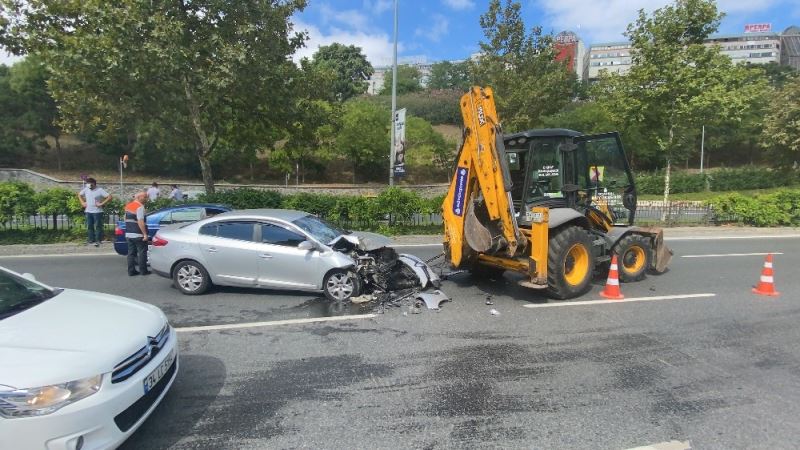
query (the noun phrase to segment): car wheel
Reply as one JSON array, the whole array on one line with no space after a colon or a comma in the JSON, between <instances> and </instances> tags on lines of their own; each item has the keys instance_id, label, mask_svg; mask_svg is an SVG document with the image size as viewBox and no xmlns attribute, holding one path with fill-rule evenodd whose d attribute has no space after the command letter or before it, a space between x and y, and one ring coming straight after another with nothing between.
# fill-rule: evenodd
<instances>
[{"instance_id":1,"label":"car wheel","mask_svg":"<svg viewBox=\"0 0 800 450\"><path fill-rule=\"evenodd\" d=\"M208 273L204 267L195 261L187 260L179 263L173 270L173 285L184 294L189 295L197 295L205 293L209 288L211 284Z\"/></svg>"},{"instance_id":2,"label":"car wheel","mask_svg":"<svg viewBox=\"0 0 800 450\"><path fill-rule=\"evenodd\" d=\"M360 280L354 272L346 270L337 269L329 272L325 277L323 281L323 289L325 297L332 301L345 301L355 296L360 295L361 288L361 284Z\"/></svg>"}]
</instances>

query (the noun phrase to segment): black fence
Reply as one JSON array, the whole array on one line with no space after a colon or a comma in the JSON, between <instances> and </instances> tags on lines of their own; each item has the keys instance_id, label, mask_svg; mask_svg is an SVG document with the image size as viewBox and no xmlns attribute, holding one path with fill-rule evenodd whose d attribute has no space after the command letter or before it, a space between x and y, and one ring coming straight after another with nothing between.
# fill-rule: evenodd
<instances>
[{"instance_id":1,"label":"black fence","mask_svg":"<svg viewBox=\"0 0 800 450\"><path fill-rule=\"evenodd\" d=\"M707 205L702 202L668 202L665 206L663 202L648 201L640 203L636 210L635 223L641 225L650 225L655 224L676 226L687 225L714 225L722 223L737 222L737 217L727 214L721 214L714 209L713 205ZM67 230L85 227L85 220L84 216L52 215L41 215L37 215L13 217L10 221L0 222L0 230L29 229L51 229ZM406 217L386 217L382 220L351 220L344 218L332 221L347 229L375 229L378 225L407 226L421 227L442 225L442 215L438 213L423 214L419 213ZM107 228L113 228L121 217L117 214L103 214L103 221ZM620 221L625 221L623 216Z\"/></svg>"},{"instance_id":2,"label":"black fence","mask_svg":"<svg viewBox=\"0 0 800 450\"><path fill-rule=\"evenodd\" d=\"M77 217L66 215L47 215L37 214L28 216L16 216L6 221L0 223L0 230L36 229L47 230L68 230L76 228L85 227L85 219L82 215ZM106 228L113 228L121 217L117 214L103 214L103 222Z\"/></svg>"}]
</instances>

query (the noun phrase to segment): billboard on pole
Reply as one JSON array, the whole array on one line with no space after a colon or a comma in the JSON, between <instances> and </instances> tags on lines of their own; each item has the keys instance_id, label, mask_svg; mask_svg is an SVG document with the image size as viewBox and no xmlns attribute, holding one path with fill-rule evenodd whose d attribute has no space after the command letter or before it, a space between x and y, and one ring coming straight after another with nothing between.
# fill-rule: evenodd
<instances>
[{"instance_id":1,"label":"billboard on pole","mask_svg":"<svg viewBox=\"0 0 800 450\"><path fill-rule=\"evenodd\" d=\"M395 145L392 156L394 163L394 176L401 176L405 175L405 158L406 146L405 133L406 111L404 107L403 109L397 110L395 114L393 130L395 134Z\"/></svg>"}]
</instances>

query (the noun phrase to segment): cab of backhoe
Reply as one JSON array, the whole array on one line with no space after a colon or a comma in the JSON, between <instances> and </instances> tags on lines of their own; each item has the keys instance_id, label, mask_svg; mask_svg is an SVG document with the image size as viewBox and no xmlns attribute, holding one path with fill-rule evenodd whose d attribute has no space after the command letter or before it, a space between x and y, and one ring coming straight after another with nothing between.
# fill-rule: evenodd
<instances>
[{"instance_id":1,"label":"cab of backhoe","mask_svg":"<svg viewBox=\"0 0 800 450\"><path fill-rule=\"evenodd\" d=\"M593 227L606 231L616 224L633 224L636 206L636 190L634 180L619 135L615 132L588 136L570 129L537 129L504 136L505 157L512 183L511 196L520 226L530 226L531 219L526 212L537 206L544 206L552 209L567 208L577 211L586 217Z\"/></svg>"}]
</instances>

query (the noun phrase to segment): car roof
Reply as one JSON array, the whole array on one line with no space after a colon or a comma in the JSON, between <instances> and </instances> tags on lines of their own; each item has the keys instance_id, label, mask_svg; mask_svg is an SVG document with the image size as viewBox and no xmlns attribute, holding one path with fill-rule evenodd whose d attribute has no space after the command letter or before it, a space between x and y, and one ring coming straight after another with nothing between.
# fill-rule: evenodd
<instances>
[{"instance_id":1,"label":"car roof","mask_svg":"<svg viewBox=\"0 0 800 450\"><path fill-rule=\"evenodd\" d=\"M257 218L282 220L290 222L303 217L310 215L309 213L297 210L281 209L245 209L241 210L236 210L227 212L214 216L214 219L227 218L227 219L246 218Z\"/></svg>"},{"instance_id":2,"label":"car roof","mask_svg":"<svg viewBox=\"0 0 800 450\"><path fill-rule=\"evenodd\" d=\"M204 203L182 203L161 208L148 213L150 215L173 210L182 208L191 207L216 208L223 209L230 211L232 208L229 206L220 204Z\"/></svg>"},{"instance_id":3,"label":"car roof","mask_svg":"<svg viewBox=\"0 0 800 450\"><path fill-rule=\"evenodd\" d=\"M522 137L530 138L535 137L576 137L584 135L582 133L574 130L562 128L546 128L544 129L536 129L504 135L503 138L506 141Z\"/></svg>"}]
</instances>

